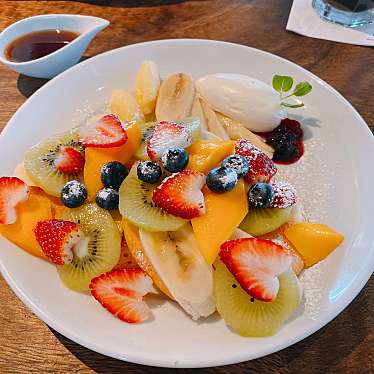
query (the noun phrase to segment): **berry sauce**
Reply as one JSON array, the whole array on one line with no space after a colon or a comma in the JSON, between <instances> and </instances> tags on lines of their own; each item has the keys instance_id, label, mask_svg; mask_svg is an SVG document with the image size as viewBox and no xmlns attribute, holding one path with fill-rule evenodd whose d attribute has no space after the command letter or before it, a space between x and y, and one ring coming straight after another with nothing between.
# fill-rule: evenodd
<instances>
[{"instance_id":1,"label":"berry sauce","mask_svg":"<svg viewBox=\"0 0 374 374\"><path fill-rule=\"evenodd\" d=\"M303 131L299 122L297 121L286 118L281 121L280 125L270 132L261 134L265 139L267 144L273 147L275 151L273 157L273 161L279 164L290 164L294 163L300 159L304 153L303 136Z\"/></svg>"}]
</instances>

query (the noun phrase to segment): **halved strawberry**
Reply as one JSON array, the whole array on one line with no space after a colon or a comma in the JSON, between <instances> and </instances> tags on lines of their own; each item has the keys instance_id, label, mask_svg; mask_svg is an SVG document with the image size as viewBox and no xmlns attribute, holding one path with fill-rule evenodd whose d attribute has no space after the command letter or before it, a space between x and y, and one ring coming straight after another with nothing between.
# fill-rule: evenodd
<instances>
[{"instance_id":1,"label":"halved strawberry","mask_svg":"<svg viewBox=\"0 0 374 374\"><path fill-rule=\"evenodd\" d=\"M276 174L277 170L274 162L264 153L247 140L245 139L240 139L236 142L235 153L240 155L244 157L248 160L249 166L249 171L244 177L245 181L248 183L264 182L268 183L272 177Z\"/></svg>"},{"instance_id":2,"label":"halved strawberry","mask_svg":"<svg viewBox=\"0 0 374 374\"><path fill-rule=\"evenodd\" d=\"M151 316L151 312L148 306L143 300L143 296L150 292L152 287L152 280L140 269L124 269L120 270L113 270L93 279L90 284L91 293L98 302L112 314L121 320L130 323L139 323L145 321Z\"/></svg>"},{"instance_id":3,"label":"halved strawberry","mask_svg":"<svg viewBox=\"0 0 374 374\"><path fill-rule=\"evenodd\" d=\"M84 170L84 166L85 160L83 156L76 148L69 146L60 147L59 153L54 161L56 168L61 172L67 174L71 174L78 173Z\"/></svg>"},{"instance_id":4,"label":"halved strawberry","mask_svg":"<svg viewBox=\"0 0 374 374\"><path fill-rule=\"evenodd\" d=\"M84 233L79 228L78 224L73 222L54 219L48 220L38 222L35 229L34 228L35 237L46 256L56 265L64 265L72 262L74 256L73 252L73 248L77 256L82 257L87 253L87 247Z\"/></svg>"},{"instance_id":5,"label":"halved strawberry","mask_svg":"<svg viewBox=\"0 0 374 374\"><path fill-rule=\"evenodd\" d=\"M168 213L185 219L190 219L201 216L205 213L205 203L203 194L201 190L205 182L205 175L200 172L192 170L182 170L184 171L172 175L164 179L164 180L153 192L153 196L152 198L156 205L158 206Z\"/></svg>"},{"instance_id":6,"label":"halved strawberry","mask_svg":"<svg viewBox=\"0 0 374 374\"><path fill-rule=\"evenodd\" d=\"M290 183L281 181L273 181L271 184L273 188L274 198L270 206L270 207L275 208L286 208L291 206L295 204L297 200L297 194L295 189Z\"/></svg>"},{"instance_id":7,"label":"halved strawberry","mask_svg":"<svg viewBox=\"0 0 374 374\"><path fill-rule=\"evenodd\" d=\"M251 238L244 238L242 239L230 240L221 245L220 257L228 269L234 276L241 286L250 296L263 301L271 301L275 299L279 289L279 283L278 276L290 268L292 261L292 256L285 251L282 246L276 244L270 240Z\"/></svg>"},{"instance_id":8,"label":"halved strawberry","mask_svg":"<svg viewBox=\"0 0 374 374\"><path fill-rule=\"evenodd\" d=\"M183 126L176 123L163 121L157 124L154 129L152 134L147 141L147 153L151 160L155 160L160 159L165 151L171 148L179 147L180 148L186 148L191 145L192 141L191 135L189 131Z\"/></svg>"},{"instance_id":9,"label":"halved strawberry","mask_svg":"<svg viewBox=\"0 0 374 374\"><path fill-rule=\"evenodd\" d=\"M104 116L94 123L93 123L81 128L79 132L79 140L84 146L89 147L104 148L117 147L123 145L127 140L127 135L125 130L122 126L121 122L117 116L111 114Z\"/></svg>"},{"instance_id":10,"label":"halved strawberry","mask_svg":"<svg viewBox=\"0 0 374 374\"><path fill-rule=\"evenodd\" d=\"M29 188L25 182L20 179L16 177L0 177L0 224L11 224L16 222L17 216L16 209L17 204L27 199L29 195Z\"/></svg>"}]
</instances>

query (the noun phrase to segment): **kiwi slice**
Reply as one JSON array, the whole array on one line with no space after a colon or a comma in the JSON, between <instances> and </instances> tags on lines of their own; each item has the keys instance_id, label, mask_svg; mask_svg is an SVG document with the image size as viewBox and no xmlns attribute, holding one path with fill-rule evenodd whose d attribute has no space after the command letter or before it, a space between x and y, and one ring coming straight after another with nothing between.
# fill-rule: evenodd
<instances>
[{"instance_id":1,"label":"kiwi slice","mask_svg":"<svg viewBox=\"0 0 374 374\"><path fill-rule=\"evenodd\" d=\"M253 236L258 236L266 234L275 230L287 222L290 218L292 206L285 208L259 208L250 210L246 217L243 220L240 225L240 228L248 233Z\"/></svg>"},{"instance_id":2,"label":"kiwi slice","mask_svg":"<svg viewBox=\"0 0 374 374\"><path fill-rule=\"evenodd\" d=\"M178 217L176 217L167 213L160 208L156 206L152 200L153 189L157 186L146 183L138 179L136 169L138 164L134 164L129 174L121 185L119 192L119 209L122 217L139 227L149 231L175 231L181 228L187 221Z\"/></svg>"},{"instance_id":3,"label":"kiwi slice","mask_svg":"<svg viewBox=\"0 0 374 374\"><path fill-rule=\"evenodd\" d=\"M270 336L275 334L286 320L293 314L300 304L302 292L298 280L295 274L290 270L284 273L279 276L280 287L276 299L270 302L265 302L252 298L244 291L236 280L221 261L217 261L215 265L214 280L214 288L217 311L229 326L241 336L250 337L257 337Z\"/></svg>"},{"instance_id":4,"label":"kiwi slice","mask_svg":"<svg viewBox=\"0 0 374 374\"><path fill-rule=\"evenodd\" d=\"M135 154L135 157L140 160L144 160L149 159L146 148L146 143L147 139L151 136L156 122L150 122L144 123L139 125L142 138L140 147ZM192 140L194 142L200 139L201 135L201 125L199 117L189 117L179 123L183 125L191 132Z\"/></svg>"},{"instance_id":5,"label":"kiwi slice","mask_svg":"<svg viewBox=\"0 0 374 374\"><path fill-rule=\"evenodd\" d=\"M75 148L83 154L84 151L82 146L78 142L78 135L76 131L71 131L53 136L39 143L31 148L26 154L24 162L24 166L27 173L35 184L40 187L49 194L55 196L60 196L61 189L69 180L78 180L83 181L83 173L78 173L68 174L60 172L55 166L54 161L58 156L60 148L64 146L71 146Z\"/></svg>"},{"instance_id":6,"label":"kiwi slice","mask_svg":"<svg viewBox=\"0 0 374 374\"><path fill-rule=\"evenodd\" d=\"M87 204L80 207L63 211L58 218L78 223L80 228L84 233L86 237L86 241L83 248L79 248L80 256L74 255L72 263L56 267L64 284L69 288L76 291L88 291L90 282L93 278L111 270L118 262L121 254L121 236L116 223L112 218L110 213L94 204Z\"/></svg>"}]
</instances>

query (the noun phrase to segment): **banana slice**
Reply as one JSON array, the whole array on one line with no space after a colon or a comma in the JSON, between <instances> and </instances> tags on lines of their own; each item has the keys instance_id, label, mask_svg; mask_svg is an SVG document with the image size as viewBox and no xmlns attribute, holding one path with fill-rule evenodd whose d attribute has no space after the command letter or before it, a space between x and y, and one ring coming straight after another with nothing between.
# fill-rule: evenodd
<instances>
[{"instance_id":1,"label":"banana slice","mask_svg":"<svg viewBox=\"0 0 374 374\"><path fill-rule=\"evenodd\" d=\"M187 313L191 315L195 321L199 318L208 316L215 311L215 305L213 297L213 272L212 267L207 264L199 251L191 226L188 224L179 230L174 232L149 232L142 229L139 230L140 237L145 253L159 276L174 298Z\"/></svg>"},{"instance_id":2,"label":"banana slice","mask_svg":"<svg viewBox=\"0 0 374 374\"><path fill-rule=\"evenodd\" d=\"M190 76L184 73L177 73L170 76L163 81L160 87L155 110L156 116L158 121L168 120L179 121L190 115L193 100L195 92L194 84Z\"/></svg>"},{"instance_id":3,"label":"banana slice","mask_svg":"<svg viewBox=\"0 0 374 374\"><path fill-rule=\"evenodd\" d=\"M136 99L142 111L146 116L153 113L155 109L157 97L160 86L160 79L158 67L156 63L152 61L144 61L140 67L138 72L136 76L135 87L135 93Z\"/></svg>"},{"instance_id":4,"label":"banana slice","mask_svg":"<svg viewBox=\"0 0 374 374\"><path fill-rule=\"evenodd\" d=\"M242 138L249 140L250 142L261 150L271 158L272 158L274 153L274 149L263 141L262 138L252 132L245 127L240 123L230 118L225 116L220 113L216 112L218 119L220 120L231 139L236 140Z\"/></svg>"},{"instance_id":5,"label":"banana slice","mask_svg":"<svg viewBox=\"0 0 374 374\"><path fill-rule=\"evenodd\" d=\"M204 131L208 131L208 127L206 123L205 117L201 104L200 100L199 95L195 94L191 110L191 116L200 118L201 128Z\"/></svg>"},{"instance_id":6,"label":"banana slice","mask_svg":"<svg viewBox=\"0 0 374 374\"><path fill-rule=\"evenodd\" d=\"M133 96L129 92L122 90L114 90L111 97L110 104L110 108L111 112L119 117L121 121L126 122L135 122L139 124L145 122L144 116L137 102Z\"/></svg>"},{"instance_id":7,"label":"banana slice","mask_svg":"<svg viewBox=\"0 0 374 374\"><path fill-rule=\"evenodd\" d=\"M216 114L211 107L205 100L202 99L200 100L209 132L213 133L221 139L224 140L230 140L230 138L226 132L221 122L218 118Z\"/></svg>"}]
</instances>

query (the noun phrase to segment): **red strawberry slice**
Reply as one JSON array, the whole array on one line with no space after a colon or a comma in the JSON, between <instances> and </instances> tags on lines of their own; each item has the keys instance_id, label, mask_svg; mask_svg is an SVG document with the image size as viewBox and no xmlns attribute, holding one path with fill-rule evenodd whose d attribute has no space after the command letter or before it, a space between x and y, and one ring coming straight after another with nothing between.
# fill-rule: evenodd
<instances>
[{"instance_id":1,"label":"red strawberry slice","mask_svg":"<svg viewBox=\"0 0 374 374\"><path fill-rule=\"evenodd\" d=\"M172 175L164 179L164 180L153 192L153 200L157 206L158 206L168 213L185 219L190 219L201 216L205 213L205 203L203 194L201 189L205 183L205 175L200 172L192 170L182 170L184 171Z\"/></svg>"},{"instance_id":2,"label":"red strawberry slice","mask_svg":"<svg viewBox=\"0 0 374 374\"><path fill-rule=\"evenodd\" d=\"M240 139L236 142L235 153L240 155L244 157L248 160L249 164L249 171L244 177L245 181L248 183L264 182L268 183L272 177L277 173L277 169L273 161L264 153L247 140L245 139Z\"/></svg>"},{"instance_id":3,"label":"red strawberry slice","mask_svg":"<svg viewBox=\"0 0 374 374\"><path fill-rule=\"evenodd\" d=\"M54 161L56 168L61 172L67 174L72 174L81 172L84 168L85 159L79 151L73 147L69 146L60 147L59 153Z\"/></svg>"},{"instance_id":4,"label":"red strawberry slice","mask_svg":"<svg viewBox=\"0 0 374 374\"><path fill-rule=\"evenodd\" d=\"M291 206L295 204L297 200L297 193L295 188L289 183L281 181L273 181L271 184L273 188L274 198L270 206L270 207L275 208L286 208Z\"/></svg>"},{"instance_id":5,"label":"red strawberry slice","mask_svg":"<svg viewBox=\"0 0 374 374\"><path fill-rule=\"evenodd\" d=\"M79 138L80 142L87 147L107 148L116 147L123 145L127 140L127 136L126 132L122 126L121 122L117 116L110 114L111 115L106 115L101 118L96 122L88 125L80 129Z\"/></svg>"},{"instance_id":6,"label":"red strawberry slice","mask_svg":"<svg viewBox=\"0 0 374 374\"><path fill-rule=\"evenodd\" d=\"M251 296L262 301L268 302L274 300L277 295L279 288L279 283L278 276L290 268L292 261L292 256L286 253L284 249L270 240L251 238L245 238L227 241L221 246L220 257L228 269L234 276L244 290Z\"/></svg>"},{"instance_id":7,"label":"red strawberry slice","mask_svg":"<svg viewBox=\"0 0 374 374\"><path fill-rule=\"evenodd\" d=\"M124 269L120 270L113 270L93 279L90 284L91 293L98 302L112 314L121 320L130 323L139 323L145 321L151 316L151 312L148 306L143 300L143 296L150 292L152 287L152 280L140 269Z\"/></svg>"},{"instance_id":8,"label":"red strawberry slice","mask_svg":"<svg viewBox=\"0 0 374 374\"><path fill-rule=\"evenodd\" d=\"M170 122L163 121L157 124L154 129L153 133L147 141L147 153L151 160L155 160L160 159L165 151L171 148L179 147L180 148L186 148L192 144L192 140L190 132L182 125Z\"/></svg>"},{"instance_id":9,"label":"red strawberry slice","mask_svg":"<svg viewBox=\"0 0 374 374\"><path fill-rule=\"evenodd\" d=\"M16 177L0 177L0 224L11 224L16 222L17 217L16 208L17 204L27 199L29 195L29 187L20 179Z\"/></svg>"},{"instance_id":10,"label":"red strawberry slice","mask_svg":"<svg viewBox=\"0 0 374 374\"><path fill-rule=\"evenodd\" d=\"M87 245L84 233L79 228L78 224L68 221L52 219L38 222L34 231L36 239L47 257L56 265L64 265L72 262L74 254L80 257L84 257L87 253Z\"/></svg>"}]
</instances>

